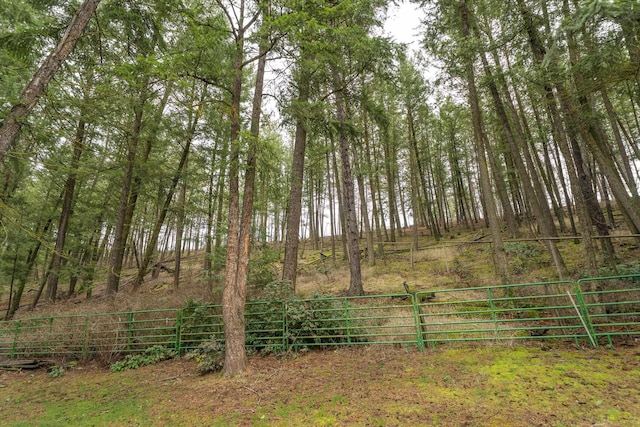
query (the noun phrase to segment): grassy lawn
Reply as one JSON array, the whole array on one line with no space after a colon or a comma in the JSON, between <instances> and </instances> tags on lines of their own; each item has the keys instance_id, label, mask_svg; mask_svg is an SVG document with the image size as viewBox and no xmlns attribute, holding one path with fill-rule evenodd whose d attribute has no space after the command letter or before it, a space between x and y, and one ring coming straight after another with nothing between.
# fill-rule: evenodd
<instances>
[{"instance_id":1,"label":"grassy lawn","mask_svg":"<svg viewBox=\"0 0 640 427\"><path fill-rule=\"evenodd\" d=\"M640 426L640 347L626 347L613 350L535 347L471 347L429 350L421 353L400 348L367 347L303 353L278 357L252 357L246 374L232 378L223 378L219 375L197 376L194 362L183 360L169 361L131 371L112 373L106 368L94 365L68 368L62 377L54 378L46 372L0 372L0 424L4 426L238 426L290 426L294 425L333 426L467 425L472 426Z\"/></svg>"}]
</instances>

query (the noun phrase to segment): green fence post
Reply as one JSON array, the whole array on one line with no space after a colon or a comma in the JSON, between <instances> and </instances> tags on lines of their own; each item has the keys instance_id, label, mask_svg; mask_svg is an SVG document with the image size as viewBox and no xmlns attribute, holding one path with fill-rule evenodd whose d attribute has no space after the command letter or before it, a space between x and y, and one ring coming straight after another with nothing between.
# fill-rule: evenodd
<instances>
[{"instance_id":1,"label":"green fence post","mask_svg":"<svg viewBox=\"0 0 640 427\"><path fill-rule=\"evenodd\" d=\"M351 345L350 326L349 307L349 303L348 299L344 298L345 306L345 319L347 338L347 343Z\"/></svg>"},{"instance_id":2,"label":"green fence post","mask_svg":"<svg viewBox=\"0 0 640 427\"><path fill-rule=\"evenodd\" d=\"M414 320L416 328L416 334L418 351L424 350L424 345L423 330L422 326L420 308L418 303L418 299L415 294L410 294L411 299L414 313Z\"/></svg>"},{"instance_id":3,"label":"green fence post","mask_svg":"<svg viewBox=\"0 0 640 427\"><path fill-rule=\"evenodd\" d=\"M17 347L18 339L20 332L21 321L19 320L15 322L16 328L15 326L14 341L12 347L11 358L16 358L17 356Z\"/></svg>"},{"instance_id":4,"label":"green fence post","mask_svg":"<svg viewBox=\"0 0 640 427\"><path fill-rule=\"evenodd\" d=\"M283 350L285 353L289 351L288 345L287 332L288 328L287 315L287 306L286 301L282 301L282 340Z\"/></svg>"},{"instance_id":5,"label":"green fence post","mask_svg":"<svg viewBox=\"0 0 640 427\"><path fill-rule=\"evenodd\" d=\"M183 312L182 314L182 309L178 309L176 312L175 325L175 350L178 354L179 356L181 353L181 336L182 318Z\"/></svg>"},{"instance_id":6,"label":"green fence post","mask_svg":"<svg viewBox=\"0 0 640 427\"><path fill-rule=\"evenodd\" d=\"M49 332L46 339L44 348L46 348L48 352L52 352L52 346L51 339L54 335L53 331L54 317L49 318Z\"/></svg>"},{"instance_id":7,"label":"green fence post","mask_svg":"<svg viewBox=\"0 0 640 427\"><path fill-rule=\"evenodd\" d=\"M84 336L82 348L82 356L81 356L83 361L87 361L89 352L88 346L89 340L89 315L85 315Z\"/></svg>"},{"instance_id":8,"label":"green fence post","mask_svg":"<svg viewBox=\"0 0 640 427\"><path fill-rule=\"evenodd\" d=\"M487 290L490 307L494 328L494 336L497 341L498 338L498 326L496 312L491 288L489 287Z\"/></svg>"},{"instance_id":9,"label":"green fence post","mask_svg":"<svg viewBox=\"0 0 640 427\"><path fill-rule=\"evenodd\" d=\"M593 324L590 317L586 301L582 292L581 287L582 279L573 284L574 293L576 297L576 303L582 316L582 320L583 320L588 332L591 336L594 346L598 348L598 342Z\"/></svg>"},{"instance_id":10,"label":"green fence post","mask_svg":"<svg viewBox=\"0 0 640 427\"><path fill-rule=\"evenodd\" d=\"M130 312L129 314L128 331L128 340L127 347L130 352L132 348L133 334L134 319L135 317L134 312Z\"/></svg>"}]
</instances>

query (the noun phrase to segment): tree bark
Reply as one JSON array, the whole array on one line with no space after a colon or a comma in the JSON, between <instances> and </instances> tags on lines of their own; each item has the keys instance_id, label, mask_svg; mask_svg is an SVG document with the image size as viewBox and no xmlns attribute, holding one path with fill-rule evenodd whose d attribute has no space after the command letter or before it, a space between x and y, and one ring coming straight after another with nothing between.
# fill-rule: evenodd
<instances>
[{"instance_id":1,"label":"tree bark","mask_svg":"<svg viewBox=\"0 0 640 427\"><path fill-rule=\"evenodd\" d=\"M99 4L101 0L85 0L76 13L59 42L36 72L20 96L18 103L14 105L0 127L0 162L2 162L6 154L15 141L23 124L36 104L44 93L55 74L62 65L77 43L89 21Z\"/></svg>"},{"instance_id":2,"label":"tree bark","mask_svg":"<svg viewBox=\"0 0 640 427\"><path fill-rule=\"evenodd\" d=\"M557 237L557 232L546 200L546 196L539 179L528 146L523 140L517 141L508 118L506 111L484 53L480 55L497 115L501 124L511 152L520 180L523 185L527 199L531 205L541 231L544 237ZM566 274L566 267L564 262L555 242L550 240L544 240L544 244L552 255L559 277L563 278ZM521 161L523 156L525 161Z\"/></svg>"},{"instance_id":3,"label":"tree bark","mask_svg":"<svg viewBox=\"0 0 640 427\"><path fill-rule=\"evenodd\" d=\"M144 103L146 102L146 89L143 89L138 103L135 108L131 134L127 142L127 156L121 191L116 223L110 258L106 292L107 295L112 295L118 292L120 279L120 275L122 270L126 243L131 225L127 223L128 213L131 209L131 201L132 186L134 178L134 170L139 139L142 126L143 110Z\"/></svg>"},{"instance_id":4,"label":"tree bark","mask_svg":"<svg viewBox=\"0 0 640 427\"><path fill-rule=\"evenodd\" d=\"M49 273L47 284L46 297L46 301L55 301L57 294L59 272L63 256L62 255L64 248L69 222L72 212L77 174L80 159L84 150L84 144L86 123L82 117L78 124L75 137L73 141L73 152L70 164L70 171L65 184L61 215L59 221L55 245L48 271Z\"/></svg>"},{"instance_id":5,"label":"tree bark","mask_svg":"<svg viewBox=\"0 0 640 427\"><path fill-rule=\"evenodd\" d=\"M365 145L365 160L370 166L372 172L368 179L372 206L372 215L374 220L376 236L378 243L377 251L380 258L384 258L384 252L382 232L382 228L380 223L379 206L376 195L377 194L376 187L376 179L379 175L374 172L377 168L372 159L368 126L367 115L364 113L364 121L365 137L364 141Z\"/></svg>"},{"instance_id":6,"label":"tree bark","mask_svg":"<svg viewBox=\"0 0 640 427\"><path fill-rule=\"evenodd\" d=\"M156 249L160 232L163 226L177 187L178 183L183 175L186 168L187 161L190 150L191 142L192 142L196 124L193 123L187 141L183 150L179 164L175 172L161 208L150 236L147 242L145 251L138 267L138 273L134 281L134 290L138 290L143 282L153 255ZM176 263L178 263L179 254L176 252ZM177 265L174 272L178 270ZM176 249L179 247L177 243Z\"/></svg>"},{"instance_id":7,"label":"tree bark","mask_svg":"<svg viewBox=\"0 0 640 427\"><path fill-rule=\"evenodd\" d=\"M243 310L246 299L248 274L252 232L253 207L255 198L255 180L257 172L257 150L260 134L264 80L268 49L267 39L260 40L259 57L256 72L256 79L254 89L250 127L250 135L244 181L243 203L240 221L240 236L239 259L237 277L237 285L242 298Z\"/></svg>"},{"instance_id":8,"label":"tree bark","mask_svg":"<svg viewBox=\"0 0 640 427\"><path fill-rule=\"evenodd\" d=\"M174 253L175 257L175 262L173 274L173 289L178 290L180 285L180 281L182 265L183 247L183 239L185 224L185 210L186 188L186 184L183 180L180 190L177 203L175 247ZM155 249L155 241L154 246L152 250Z\"/></svg>"},{"instance_id":9,"label":"tree bark","mask_svg":"<svg viewBox=\"0 0 640 427\"><path fill-rule=\"evenodd\" d=\"M427 175L425 173L420 156L416 139L414 123L413 112L409 105L405 105L407 114L408 128L408 137L410 148L413 152L414 159L417 167L418 177L418 181L424 195L424 204L426 208L426 214L429 228L436 241L440 241L441 235L440 230L434 216L432 205L432 198L429 193L428 188L431 187L427 185L426 179Z\"/></svg>"},{"instance_id":10,"label":"tree bark","mask_svg":"<svg viewBox=\"0 0 640 427\"><path fill-rule=\"evenodd\" d=\"M358 183L361 211L361 215L363 219L364 229L367 246L367 254L368 264L371 266L375 265L375 261L373 241L373 232L371 228L367 203L367 200L365 192L364 175L360 166L357 151L354 146L353 153L354 165L356 169L356 178Z\"/></svg>"},{"instance_id":11,"label":"tree bark","mask_svg":"<svg viewBox=\"0 0 640 427\"><path fill-rule=\"evenodd\" d=\"M231 109L229 195L228 230L227 246L222 307L225 339L225 354L223 376L232 376L245 370L247 359L245 345L245 309L247 289L247 277L250 245L256 166L256 147L259 134L259 130L264 72L267 51L263 40L261 39L251 121L251 133L247 155L242 212L240 210L239 174L240 148L240 112L242 96L242 85L244 65L244 53L245 35L255 20L244 23L245 5L244 0L237 6L233 7L236 18L236 24L233 30L235 41L234 77L233 81ZM224 9L230 19L229 10Z\"/></svg>"},{"instance_id":12,"label":"tree bark","mask_svg":"<svg viewBox=\"0 0 640 427\"><path fill-rule=\"evenodd\" d=\"M349 141L346 132L346 123L345 104L343 88L342 77L338 72L334 70L333 75L335 92L336 112L336 117L338 128L339 146L340 156L342 167L343 189L344 189L348 244L350 275L350 284L346 294L351 296L364 295L364 291L362 283L359 245L358 238L359 238L357 220L354 184L349 153Z\"/></svg>"},{"instance_id":13,"label":"tree bark","mask_svg":"<svg viewBox=\"0 0 640 427\"><path fill-rule=\"evenodd\" d=\"M510 274L502 240L495 202L491 188L490 177L487 164L485 148L483 142L485 140L482 120L474 74L473 65L471 58L465 58L464 68L467 84L469 104L471 108L472 119L474 134L474 139L478 160L478 167L480 174L480 180L482 195L484 201L493 240L492 248L494 253L497 273L503 283L510 283ZM467 0L460 1L460 11L462 35L466 38L470 37L470 32L469 13L467 4Z\"/></svg>"},{"instance_id":14,"label":"tree bark","mask_svg":"<svg viewBox=\"0 0 640 427\"><path fill-rule=\"evenodd\" d=\"M556 82L555 85L560 103L565 116L568 135L561 125L561 121L552 87L553 82L549 81L543 84L543 94L547 111L551 124L552 134L566 162L573 194L576 199L576 206L583 233L584 248L589 270L593 272L597 270L591 232L592 220L588 212L592 191L586 188L585 176L581 175L582 157L575 138L577 121L574 116L575 109L572 105L568 94L561 82ZM525 26L533 56L537 64L542 64L546 55L546 50L535 26L532 15L522 0L518 0L517 4ZM567 140L571 141L572 149L570 149Z\"/></svg>"},{"instance_id":15,"label":"tree bark","mask_svg":"<svg viewBox=\"0 0 640 427\"><path fill-rule=\"evenodd\" d=\"M236 47L235 70L233 82L230 121L231 120L229 170L229 193L227 247L224 277L223 299L222 303L225 341L225 355L223 375L228 376L236 374L244 370L247 362L245 344L245 324L244 313L245 295L237 282L238 263L240 240L239 174L240 134L240 116L243 70L242 64L244 59L244 30L242 22L244 11L244 1L241 2L240 22L236 32Z\"/></svg>"},{"instance_id":16,"label":"tree bark","mask_svg":"<svg viewBox=\"0 0 640 427\"><path fill-rule=\"evenodd\" d=\"M34 246L27 255L25 264L18 277L18 283L9 308L4 319L7 320L12 319L19 307L26 282L29 275L36 261L43 242L45 239L53 223L53 217L50 217L42 227L36 234L38 237ZM32 308L35 307L40 297L44 283L43 281L43 286L41 287L36 295L32 304ZM56 202L56 208L60 205Z\"/></svg>"}]
</instances>

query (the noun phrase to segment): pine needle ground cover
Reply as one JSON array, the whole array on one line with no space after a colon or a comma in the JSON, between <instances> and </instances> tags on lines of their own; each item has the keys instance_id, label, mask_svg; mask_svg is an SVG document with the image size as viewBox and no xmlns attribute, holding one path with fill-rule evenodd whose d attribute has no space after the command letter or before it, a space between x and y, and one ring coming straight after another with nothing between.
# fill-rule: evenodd
<instances>
[{"instance_id":1,"label":"pine needle ground cover","mask_svg":"<svg viewBox=\"0 0 640 427\"><path fill-rule=\"evenodd\" d=\"M239 377L225 378L218 375L197 376L194 361L178 359L123 372L111 372L106 368L91 365L66 369L63 375L55 377L45 371L0 373L0 419L5 426L163 426L288 426L303 425L326 426L472 425L493 426L637 426L640 417L640 347L622 347L611 350L537 347L473 347L431 350L420 353L400 348L371 346L282 356L251 357L248 371Z\"/></svg>"}]
</instances>

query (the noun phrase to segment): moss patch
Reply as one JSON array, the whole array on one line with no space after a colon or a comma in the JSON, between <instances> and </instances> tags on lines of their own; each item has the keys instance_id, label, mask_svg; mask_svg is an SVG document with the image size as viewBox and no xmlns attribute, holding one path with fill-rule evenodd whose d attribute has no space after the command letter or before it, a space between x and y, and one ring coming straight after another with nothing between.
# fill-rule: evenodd
<instances>
[{"instance_id":1,"label":"moss patch","mask_svg":"<svg viewBox=\"0 0 640 427\"><path fill-rule=\"evenodd\" d=\"M100 368L71 369L61 378L51 379L46 372L26 373L0 373L0 390L3 400L0 411L3 426L49 425L168 426L316 426L369 425L375 426L444 425L520 426L524 425L569 426L595 425L636 426L640 415L640 351L635 348L612 350L589 350L487 347L470 347L409 352L400 348L366 346L321 352L310 352L283 358L269 357L252 357L246 374L226 379L219 375L197 376L194 362L177 360L119 373L110 373Z\"/></svg>"}]
</instances>

